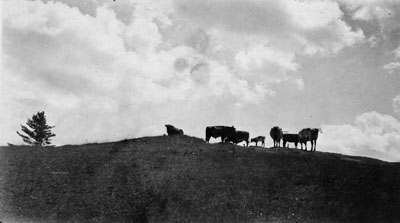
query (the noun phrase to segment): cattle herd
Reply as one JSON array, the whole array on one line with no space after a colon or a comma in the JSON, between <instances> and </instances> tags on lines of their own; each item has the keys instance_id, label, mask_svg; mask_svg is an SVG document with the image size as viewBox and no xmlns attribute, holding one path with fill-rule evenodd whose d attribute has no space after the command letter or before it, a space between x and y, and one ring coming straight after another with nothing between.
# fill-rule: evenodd
<instances>
[{"instance_id":1,"label":"cattle herd","mask_svg":"<svg viewBox=\"0 0 400 223\"><path fill-rule=\"evenodd\" d=\"M270 135L273 141L273 147L280 147L280 142L283 141L282 145L285 149L288 143L294 143L296 149L299 142L301 146L301 150L303 150L303 143L307 152L307 142L310 141L311 145L311 151L316 151L316 142L320 131L322 133L321 129L313 128L306 128L302 129L299 133L295 134L291 133L284 133L279 126L273 126L270 131ZM231 142L237 144L241 142L245 142L248 147L250 142L255 142L257 147L259 141L261 144L261 146L265 146L265 136L260 136L250 139L250 134L246 131L236 130L235 126L208 126L206 128L205 141L209 142L210 138L216 138L220 137L222 142ZM177 128L172 125L166 124L167 133L169 136L174 135L183 135L184 133L182 129Z\"/></svg>"}]
</instances>

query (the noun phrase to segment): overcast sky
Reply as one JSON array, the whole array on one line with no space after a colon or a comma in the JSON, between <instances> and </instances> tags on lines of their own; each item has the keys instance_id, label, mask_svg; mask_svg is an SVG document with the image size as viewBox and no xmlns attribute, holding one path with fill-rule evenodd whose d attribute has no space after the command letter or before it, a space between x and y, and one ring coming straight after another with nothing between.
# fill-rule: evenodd
<instances>
[{"instance_id":1,"label":"overcast sky","mask_svg":"<svg viewBox=\"0 0 400 223\"><path fill-rule=\"evenodd\" d=\"M249 131L251 137L267 135L267 146L273 145L269 135L270 128L277 125L290 132L296 133L304 127L322 128L323 132L319 137L317 150L374 157L391 161L400 161L400 0L328 0L324 1L266 0L165 0L161 1L91 0L30 1L16 0L4 0L2 8L2 48L0 144L23 144L16 132L36 112L45 110L49 125L55 125L53 143L57 145L110 141L128 138L165 134L165 124L171 124L183 129L189 135L204 138L205 127L211 125L234 125L237 129Z\"/></svg>"}]
</instances>

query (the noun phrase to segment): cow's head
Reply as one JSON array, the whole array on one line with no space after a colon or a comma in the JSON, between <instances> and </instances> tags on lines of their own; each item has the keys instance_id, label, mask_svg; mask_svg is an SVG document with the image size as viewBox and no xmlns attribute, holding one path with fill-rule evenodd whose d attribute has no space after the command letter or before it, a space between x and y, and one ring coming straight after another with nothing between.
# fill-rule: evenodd
<instances>
[{"instance_id":1,"label":"cow's head","mask_svg":"<svg viewBox=\"0 0 400 223\"><path fill-rule=\"evenodd\" d=\"M306 129L302 129L298 134L298 135L301 140L305 139L309 139L311 136L311 129L309 128L304 128Z\"/></svg>"},{"instance_id":2,"label":"cow's head","mask_svg":"<svg viewBox=\"0 0 400 223\"><path fill-rule=\"evenodd\" d=\"M176 128L172 125L168 124L167 124L164 126L168 129L166 130L172 130Z\"/></svg>"}]
</instances>

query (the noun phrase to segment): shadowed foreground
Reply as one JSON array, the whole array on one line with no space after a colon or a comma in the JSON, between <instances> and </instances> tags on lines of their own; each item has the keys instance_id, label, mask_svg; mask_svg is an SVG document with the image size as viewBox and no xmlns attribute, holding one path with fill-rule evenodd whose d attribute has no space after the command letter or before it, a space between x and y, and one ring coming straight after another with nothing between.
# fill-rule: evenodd
<instances>
[{"instance_id":1,"label":"shadowed foreground","mask_svg":"<svg viewBox=\"0 0 400 223\"><path fill-rule=\"evenodd\" d=\"M95 144L49 148L15 147L1 147L0 155L0 220L4 222L396 222L400 222L400 164L385 162L373 159L317 152L304 152L298 150L254 147L246 148L229 144L206 144L203 140L186 136L160 136L141 138L113 143Z\"/></svg>"}]
</instances>

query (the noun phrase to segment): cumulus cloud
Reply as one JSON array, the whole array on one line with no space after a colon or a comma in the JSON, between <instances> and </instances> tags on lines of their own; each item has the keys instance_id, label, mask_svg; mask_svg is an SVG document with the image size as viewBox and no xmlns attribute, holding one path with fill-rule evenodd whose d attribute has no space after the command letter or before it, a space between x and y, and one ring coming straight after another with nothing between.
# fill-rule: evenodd
<instances>
[{"instance_id":1,"label":"cumulus cloud","mask_svg":"<svg viewBox=\"0 0 400 223\"><path fill-rule=\"evenodd\" d=\"M279 85L292 84L299 90L304 88L304 80L297 73L302 66L297 57L314 55L327 56L335 55L343 48L352 46L364 40L363 31L350 27L344 20L339 5L331 1L246 1L242 0L226 1L140 1L115 3L111 1L35 1L4 1L3 20L3 65L1 87L1 121L5 130L3 139L17 141L15 132L27 117L40 110L45 110L51 123L55 123L57 134L56 143L77 143L86 140L110 140L119 138L163 133L163 122L177 122L189 128L199 122L199 110L203 111L202 121L219 120L221 124L228 120L243 116L233 112L226 114L222 112L265 103L267 98L275 96ZM191 125L181 120L194 120Z\"/></svg>"},{"instance_id":2,"label":"cumulus cloud","mask_svg":"<svg viewBox=\"0 0 400 223\"><path fill-rule=\"evenodd\" d=\"M347 6L347 8L353 11L353 16L352 14L353 19L363 20L370 21L374 19L382 20L390 17L395 13L396 13L393 7L396 7L396 0L383 1L379 0L339 0L340 3Z\"/></svg>"},{"instance_id":3,"label":"cumulus cloud","mask_svg":"<svg viewBox=\"0 0 400 223\"><path fill-rule=\"evenodd\" d=\"M393 35L396 30L400 28L400 24L398 23L398 19L400 15L400 6L397 0L389 0L385 1L375 0L367 0L363 1L359 0L338 0L339 4L342 6L345 11L347 11L351 18L356 21L360 21L368 24L372 24L372 26L363 26L363 29L365 29L369 35L378 36L380 40L389 41L394 38L399 38Z\"/></svg>"},{"instance_id":4,"label":"cumulus cloud","mask_svg":"<svg viewBox=\"0 0 400 223\"><path fill-rule=\"evenodd\" d=\"M325 151L332 151L345 154L361 156L366 156L375 157L383 160L400 162L399 148L400 150L400 122L392 116L378 113L379 112L367 112L356 117L355 122L351 125L322 125L323 133L320 138L319 143L321 148Z\"/></svg>"},{"instance_id":5,"label":"cumulus cloud","mask_svg":"<svg viewBox=\"0 0 400 223\"><path fill-rule=\"evenodd\" d=\"M206 29L215 29L224 30L227 35L235 35L241 37L239 45L233 44L240 49L247 46L254 47L251 43L258 42L266 40L283 51L290 51L303 54L313 54L317 53L328 54L336 53L344 47L350 46L363 40L364 36L360 29L354 30L344 22L343 15L337 3L328 1L244 1L240 0L230 1L191 1L175 0L175 7L179 14L177 19L190 20L196 25ZM219 42L230 44L223 47L228 49L231 44L228 37L221 37L224 33L219 32L220 38L225 38L229 40ZM246 40L247 38L239 35L248 32L255 34Z\"/></svg>"},{"instance_id":6,"label":"cumulus cloud","mask_svg":"<svg viewBox=\"0 0 400 223\"><path fill-rule=\"evenodd\" d=\"M400 45L398 48L393 51L394 56L393 57L393 62L387 63L389 64L384 65L384 69L388 71L390 74L396 72L400 71Z\"/></svg>"},{"instance_id":7,"label":"cumulus cloud","mask_svg":"<svg viewBox=\"0 0 400 223\"><path fill-rule=\"evenodd\" d=\"M294 62L294 57L295 57L294 53L288 52L282 52L273 49L269 47L261 46L263 45L259 45L251 48L247 50L240 51L236 54L235 59L238 65L242 68L246 70L254 70L262 68L265 64L269 64L276 65L286 70L296 71L299 65Z\"/></svg>"},{"instance_id":8,"label":"cumulus cloud","mask_svg":"<svg viewBox=\"0 0 400 223\"><path fill-rule=\"evenodd\" d=\"M16 140L15 132L27 117L40 110L45 110L49 118L49 122L57 126L57 137L55 143L72 143L87 140L110 140L141 135L163 133L163 122L169 120L179 120L182 116L175 113L174 109L189 109L188 113L194 115L199 106L209 99L216 104L223 100L231 106L242 106L248 103L258 103L267 95L274 95L265 85L250 85L248 80L241 78L231 67L224 63L201 53L201 49L183 45L168 46L161 33L162 25L168 25L167 16L158 14L150 6L136 5L131 23L119 20L113 9L108 5L97 6L95 15L83 14L80 10L59 2L21 1L5 1L3 48L4 68L2 74L2 104L8 106L2 106L2 137L11 141ZM107 129L114 129L111 133Z\"/></svg>"},{"instance_id":9,"label":"cumulus cloud","mask_svg":"<svg viewBox=\"0 0 400 223\"><path fill-rule=\"evenodd\" d=\"M363 41L364 37L362 30L350 27L343 19L343 15L337 3L329 1L245 1L241 0L229 1L192 1L174 0L175 15L171 18L173 24L178 24L174 31L174 38L174 44L185 44L195 49L202 54L217 60L222 60L236 72L238 76L248 81L249 87L258 84L265 89L258 92L275 92L278 85L283 84L295 85L295 89L303 90L304 84L301 76L295 75L302 66L296 61L298 57L314 55L331 56L337 54L342 48L352 46Z\"/></svg>"}]
</instances>

